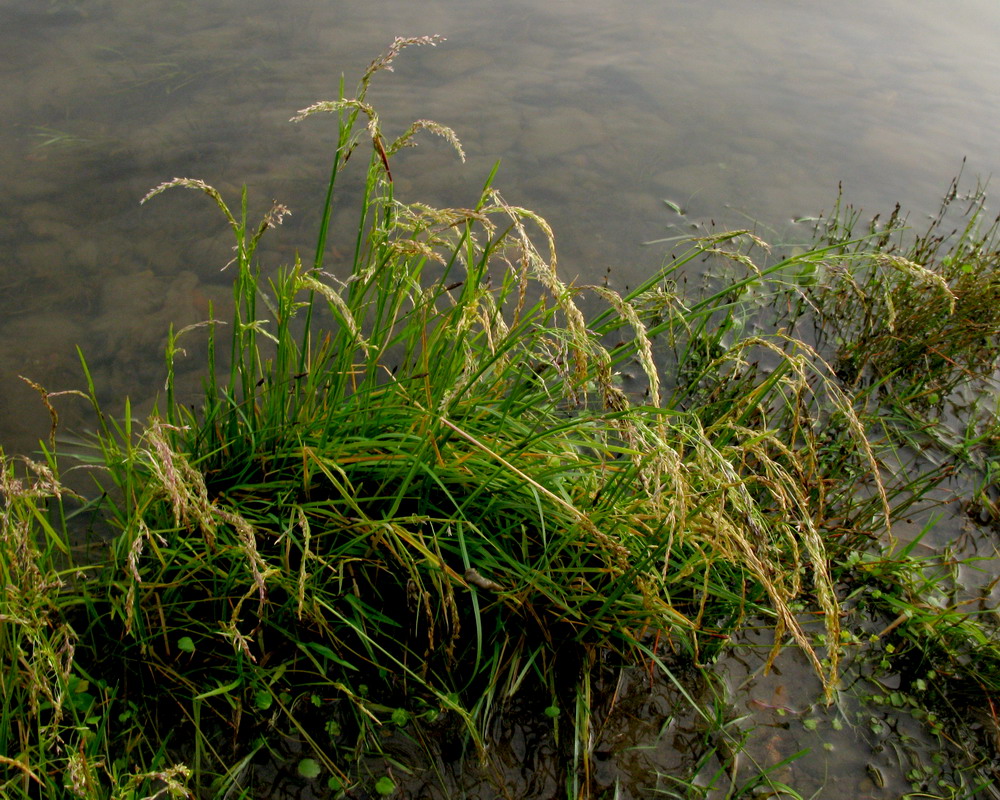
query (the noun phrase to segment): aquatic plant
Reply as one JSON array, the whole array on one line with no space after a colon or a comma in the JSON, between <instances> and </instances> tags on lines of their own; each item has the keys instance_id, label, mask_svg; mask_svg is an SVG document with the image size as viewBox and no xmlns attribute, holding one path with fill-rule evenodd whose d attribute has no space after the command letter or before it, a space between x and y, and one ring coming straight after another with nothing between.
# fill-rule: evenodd
<instances>
[{"instance_id":1,"label":"aquatic plant","mask_svg":"<svg viewBox=\"0 0 1000 800\"><path fill-rule=\"evenodd\" d=\"M3 791L21 796L252 796L257 766L295 762L288 775L346 793L364 783L389 796L421 750L435 769L447 758L489 773L495 723L516 706L552 726L568 797L596 797L593 721L597 680L610 669L643 667L653 679L670 681L707 728L705 758L733 762L740 736L718 704L703 705L684 672L706 670L747 620L766 620L774 632L769 664L790 640L807 656L829 700L838 689L843 588L874 577L878 539L896 515L918 503L944 473L932 470L893 476L883 467L902 447L843 364L879 370L879 386L903 369L885 355L885 343L838 313L830 266L850 264L853 276L880 267L888 239L835 237L762 268L749 255L763 244L743 231L701 239L624 297L602 285L570 286L558 275L552 230L538 215L506 202L489 179L468 208L438 209L397 199L392 157L425 130L462 149L451 129L421 119L393 138L366 97L370 82L407 47L436 43L436 38L398 39L367 68L354 94L314 104L293 119L333 116L336 134L314 256L273 272L257 263L258 242L288 214L280 204L252 225L245 190L236 211L205 181L178 177L150 191L190 188L210 198L235 236L232 319L169 333L163 409L144 422L106 415L82 360L97 427L85 458L102 467L101 494L85 507L110 529L107 548L79 561L72 553L55 455L26 484L5 461L0 649L7 665L1 732ZM347 264L327 264L339 176L368 152ZM207 336L208 369L200 408L177 401L173 365L199 331ZM925 604L930 618L894 629L933 653L959 656L964 645L953 624ZM707 257L741 272L701 298L681 297L676 278ZM829 366L818 346L789 332L811 308L822 326L840 325L841 355ZM878 579L905 588L915 608L921 591L908 551L887 559ZM753 330L754 321L776 297L794 315L785 330ZM770 782L788 793L766 767L738 783L747 791ZM998 651L977 620L970 620L988 658ZM640 375L644 393L622 390L624 371ZM810 615L823 620L822 645L808 631Z\"/></svg>"},{"instance_id":2,"label":"aquatic plant","mask_svg":"<svg viewBox=\"0 0 1000 800\"><path fill-rule=\"evenodd\" d=\"M747 419L771 405L797 403L796 425L809 429L810 367L763 341L742 342L726 354L737 367L752 346L771 347L783 365L742 404L697 409L662 403L650 337L670 326L672 340L701 335L705 319L725 311L721 296L681 312L659 275L624 299L604 287L567 287L557 276L551 231L536 214L508 204L489 185L471 208L437 210L396 200L389 159L422 128L458 141L448 129L423 120L389 140L365 97L370 77L390 64L399 47L420 42L399 41L365 73L355 97L314 104L294 119L329 111L340 119L328 195L360 141L354 127L361 116L372 148L351 266L342 278L323 269L331 203L328 199L311 268L297 264L264 283L252 260L259 237L280 220L280 206L254 228L203 181L178 178L152 191L184 186L210 195L236 235L234 318L228 382L218 381L213 363L204 408L195 415L168 400L166 420L154 420L135 449L107 429L102 439L123 490L143 473L142 492L121 512L116 546L119 568L132 579L120 614L137 647L180 686L190 681L161 646L164 613L181 612L166 627L190 632L196 670L237 657L232 675L214 672L223 686L245 685L250 663L271 664L252 684L271 693L295 728L296 692L272 676L296 674L325 708L350 711L359 745L376 741L377 707L420 718L426 708L461 718L481 754L492 713L525 684L537 684L563 705L555 677L585 670L595 647L615 651L627 661L659 660L658 645L681 658L709 657L746 608L762 608L809 653L813 651L788 603L801 593L805 567L836 642L838 617L819 530L785 444ZM625 360L635 360L649 382L649 402L637 406L616 385L614 372ZM576 299L585 290L605 301L609 310L587 323ZM828 668L812 657L827 686L833 686L836 655ZM529 226L543 237L544 253L533 246Z\"/></svg>"}]
</instances>

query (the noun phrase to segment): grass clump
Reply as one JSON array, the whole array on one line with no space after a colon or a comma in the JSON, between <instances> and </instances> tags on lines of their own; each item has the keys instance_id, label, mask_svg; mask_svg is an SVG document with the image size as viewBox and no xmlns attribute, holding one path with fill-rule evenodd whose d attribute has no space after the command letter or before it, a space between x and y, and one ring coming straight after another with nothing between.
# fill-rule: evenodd
<instances>
[{"instance_id":1,"label":"grass clump","mask_svg":"<svg viewBox=\"0 0 1000 800\"><path fill-rule=\"evenodd\" d=\"M448 712L462 721L481 753L493 711L526 685L550 694L552 708L574 702L564 680L588 668L597 647L632 663L658 658L658 646L687 659L710 657L748 607L764 609L806 649L829 687L836 665L821 666L789 605L807 581L825 607L835 642L837 617L822 541L789 462L795 455L768 430L747 426L748 416L811 391L802 360L781 355L783 367L744 405L713 409L710 419L680 404L634 405L615 383L616 366L636 359L656 400L661 392L648 326L655 315L690 325L715 305L682 316L656 280L624 299L603 287L589 287L610 309L587 324L577 301L584 289L567 286L557 276L551 231L538 216L505 202L489 185L469 209L437 210L397 201L388 160L421 127L456 140L445 128L421 121L390 142L364 97L370 78L389 63L401 41L365 73L355 98L313 105L295 119L330 111L340 120L329 197L345 162L359 144L355 124L363 116L372 147L352 263L345 277L324 269L329 204L311 268L298 263L265 282L252 260L258 239L282 214L279 207L254 229L206 183L180 178L153 191L179 186L203 191L217 203L236 236L235 312L228 382L217 381L214 364L200 414L169 403L166 420L153 420L136 446L107 428L100 440L120 487L134 498L118 511L117 563L128 587L115 612L153 672L198 697L194 674L209 669L226 691L215 703L224 718L240 691L269 696L293 729L305 698L348 718L357 744L369 746L388 713L401 708L411 719ZM163 629L187 631L195 657L179 657ZM342 769L322 752L331 773ZM546 244L539 252L528 229Z\"/></svg>"},{"instance_id":2,"label":"grass clump","mask_svg":"<svg viewBox=\"0 0 1000 800\"><path fill-rule=\"evenodd\" d=\"M127 798L187 795L188 766L169 762L155 735L141 738L127 721L137 708L137 699L120 698L126 687L114 684L106 674L96 679L84 666L77 651L88 647L75 623L96 613L87 587L92 575L86 566L75 566L68 542L66 505L72 501L72 493L62 487L53 457L45 463L9 459L1 452L0 493L3 503L0 515L0 646L3 667L0 671L0 793L5 797L115 797ZM119 735L119 727L129 731L126 737Z\"/></svg>"},{"instance_id":3,"label":"grass clump","mask_svg":"<svg viewBox=\"0 0 1000 800\"><path fill-rule=\"evenodd\" d=\"M254 764L295 757L294 774L343 793L365 780L382 796L396 792L396 779L363 759L376 753L405 773L387 732L472 764L489 759L493 723L518 697L556 727L568 796L596 795L591 710L594 675L612 665L645 665L664 676L713 725L677 675L709 664L746 620L764 618L775 630L771 660L788 639L798 644L830 698L838 687L842 580L892 517L918 500L938 477L891 479L882 468L896 444L876 437L865 397L809 343L788 333L749 330L764 292L798 308L833 308L816 274L848 253L863 265L880 263L840 239L760 269L740 247L753 237L727 233L701 242L624 297L603 286L573 286L558 276L552 232L539 216L504 201L489 180L468 209L435 209L396 198L391 158L423 130L438 134L462 152L453 131L423 119L392 139L367 101L369 82L407 46L435 44L428 38L399 40L364 73L354 96L309 106L295 120L329 113L336 121L336 140L314 256L268 275L255 259L259 241L288 211L278 204L255 226L248 221L246 192L236 212L203 180L177 178L154 189L191 188L211 198L235 236L233 315L230 325L208 322L208 372L199 409L176 401L172 367L189 330L169 333L165 407L142 426L96 412L95 449L111 484L95 504L114 529L107 557L80 571L68 549L54 456L27 490L7 464L3 521L9 586L0 615L9 703L4 715L4 792L91 797L255 795ZM348 159L369 150L348 265L326 264L336 190ZM676 280L688 263L718 256L746 272L697 301L679 296ZM627 368L643 375L645 397L626 395L619 377ZM804 618L821 618L825 645L817 650ZM857 346L836 363L875 362ZM604 309L585 316L583 299Z\"/></svg>"}]
</instances>

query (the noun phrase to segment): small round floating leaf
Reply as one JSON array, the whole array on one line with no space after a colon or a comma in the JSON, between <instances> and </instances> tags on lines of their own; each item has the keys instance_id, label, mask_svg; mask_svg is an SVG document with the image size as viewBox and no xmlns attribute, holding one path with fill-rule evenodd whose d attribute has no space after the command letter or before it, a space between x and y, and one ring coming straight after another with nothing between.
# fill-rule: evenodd
<instances>
[{"instance_id":1,"label":"small round floating leaf","mask_svg":"<svg viewBox=\"0 0 1000 800\"><path fill-rule=\"evenodd\" d=\"M544 714L548 717L553 719L559 716L560 711L559 706L553 705L544 709Z\"/></svg>"},{"instance_id":2,"label":"small round floating leaf","mask_svg":"<svg viewBox=\"0 0 1000 800\"><path fill-rule=\"evenodd\" d=\"M186 652L191 653L195 652L196 647L192 638L188 636L183 636L178 640L177 645L180 650Z\"/></svg>"},{"instance_id":3,"label":"small round floating leaf","mask_svg":"<svg viewBox=\"0 0 1000 800\"><path fill-rule=\"evenodd\" d=\"M391 718L394 724L401 727L406 725L409 720L410 715L404 708L396 708L393 712Z\"/></svg>"},{"instance_id":4,"label":"small round floating leaf","mask_svg":"<svg viewBox=\"0 0 1000 800\"><path fill-rule=\"evenodd\" d=\"M297 769L299 775L307 779L315 779L321 774L321 768L319 764L315 759L309 758L305 758L299 761Z\"/></svg>"},{"instance_id":5,"label":"small round floating leaf","mask_svg":"<svg viewBox=\"0 0 1000 800\"><path fill-rule=\"evenodd\" d=\"M396 788L394 781L389 776L383 776L376 782L375 786L376 792L381 796L386 797L392 794Z\"/></svg>"}]
</instances>

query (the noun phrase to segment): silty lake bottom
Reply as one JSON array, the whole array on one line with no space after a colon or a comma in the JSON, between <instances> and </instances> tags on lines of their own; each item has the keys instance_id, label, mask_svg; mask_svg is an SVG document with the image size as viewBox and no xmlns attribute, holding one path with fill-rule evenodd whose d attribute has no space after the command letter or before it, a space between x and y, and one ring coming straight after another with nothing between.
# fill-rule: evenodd
<instances>
[{"instance_id":1,"label":"silty lake bottom","mask_svg":"<svg viewBox=\"0 0 1000 800\"><path fill-rule=\"evenodd\" d=\"M13 377L27 368L45 385L67 385L77 372L72 344L83 346L107 396L149 402L167 322L188 323L204 316L208 300L229 296L228 277L218 271L229 249L217 227L171 197L151 212L137 203L150 187L177 175L202 178L233 194L245 181L261 212L272 199L288 204L294 214L270 243L276 263L288 262L313 224L323 186L315 168L330 144L321 130L286 124L293 111L334 94L340 74L350 75L398 34L442 33L449 42L402 65L394 81L373 89L389 128L424 116L452 126L462 138L470 161L461 166L443 143L425 142L398 190L400 197L453 206L467 203L495 161L502 160L499 184L510 201L534 209L555 226L564 277L592 283L609 269L613 286L635 285L662 264L670 244L641 244L719 226L754 227L773 244L808 241L811 227L789 222L830 210L842 181L847 201L875 215L902 203L916 227L924 225L966 156L970 180L997 171L992 142L999 105L991 34L998 11L991 2L967 3L943 17L934 3L883 3L876 10L850 3L838 10L787 7L787 3L759 3L751 15L738 3L657 3L622 11L597 2L513 3L340 4L320 1L129 4L110 0L35 3L3 1L0 40L4 46L0 178L3 182L2 373L0 439L16 452L30 449L47 422L29 390Z\"/></svg>"},{"instance_id":2,"label":"silty lake bottom","mask_svg":"<svg viewBox=\"0 0 1000 800\"><path fill-rule=\"evenodd\" d=\"M23 65L47 51L62 67L30 70L11 80L8 170L5 283L3 423L8 452L29 452L47 432L48 418L36 395L12 377L23 373L52 390L83 387L73 344L81 345L90 362L101 399L110 410L128 393L145 412L163 381L162 352L166 328L197 322L231 298L231 276L216 269L232 259L231 245L214 216L193 211L194 197L166 195L141 211L134 202L162 179L183 173L209 179L236 205L241 181L250 184L253 220L275 198L293 205L293 217L264 240L263 264L290 263L315 229L330 138L321 126L288 126L290 113L332 93L330 76L344 70L349 80L398 31L375 19L346 21L324 4L289 4L281 20L253 8L238 25L222 6L215 17L179 5L152 25L147 13L106 4L52 4L43 11L12 5L11 51ZM637 66L629 26L585 15L574 22L511 5L491 37L449 8L432 21L452 38L448 45L407 54L396 76L382 76L372 93L388 128L425 115L456 127L471 158L462 168L447 147L427 140L397 161L397 198L468 205L494 159L504 156L498 184L512 203L537 209L555 225L563 274L599 281L623 291L653 273L669 244L640 248L641 242L709 231L713 217L749 215L760 230L773 224L780 239L795 238L792 216L812 216L832 204L839 173L832 165L819 181L762 120L778 129L790 125L780 98L756 119L759 136L726 138L734 123L678 129L707 100L751 111L713 93L712 76L735 70L706 69L699 81L690 74L695 57ZM766 677L761 669L768 636L750 628L713 668L724 680L712 688L692 680L687 690L708 706L714 690L731 736L706 746L706 722L685 708L674 686L650 679L642 669L622 672L598 689L616 701L605 726L595 733L595 785L626 795L696 792L650 776L693 774L699 758L718 747L700 771L701 784L726 794L731 774L755 762L807 796L899 796L915 782L912 775L942 744L907 712L907 701L891 674L879 684L860 678L832 710L820 705L821 690L805 657L789 650ZM523 730L499 731L511 796L551 796L560 790L562 752L536 728L527 742ZM900 90L871 90L868 111L842 111L843 125L865 129L863 137L840 135L859 148L881 135L890 141L878 152L903 160L900 131L916 138L915 114L899 114ZM962 534L953 555L991 554L991 540L953 503L926 542L939 546ZM927 154L914 147L923 189L916 207L928 210L969 147L940 158L933 180L919 170ZM496 64L522 35L524 74L502 81ZM64 432L77 434L95 425L89 410L60 404ZM629 103L598 114L578 97L581 72L603 102L630 97ZM893 165L888 187L869 195L888 211L905 183L903 165ZM205 368L194 346L181 375L193 400ZM681 84L692 96L665 109L654 99ZM270 769L294 772L300 756L295 743ZM897 536L913 539L929 515L898 524ZM739 760L727 754L746 730L750 739ZM755 94L743 86L742 102L751 107ZM808 747L809 753L784 765L782 761ZM755 181L753 163L771 179ZM349 229L331 236L335 249ZM762 149L745 152L754 138Z\"/></svg>"}]
</instances>

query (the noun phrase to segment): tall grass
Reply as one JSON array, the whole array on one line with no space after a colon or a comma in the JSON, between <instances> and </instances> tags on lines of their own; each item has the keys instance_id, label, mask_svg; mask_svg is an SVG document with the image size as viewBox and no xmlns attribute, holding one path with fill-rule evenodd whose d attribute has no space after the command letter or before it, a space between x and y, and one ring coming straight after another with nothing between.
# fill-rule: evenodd
<instances>
[{"instance_id":1,"label":"tall grass","mask_svg":"<svg viewBox=\"0 0 1000 800\"><path fill-rule=\"evenodd\" d=\"M254 795L253 766L283 738L298 741L300 776L323 776L336 792L370 779L380 794L395 791L393 774L364 776L361 757L384 751L387 730L403 731L432 751L457 736L469 757L489 762L491 722L524 696L560 730L568 796L596 795L590 711L594 676L608 664L644 665L668 678L710 722L678 676L682 668L705 668L747 619L766 619L775 631L771 660L789 640L807 656L830 699L838 687L843 566L939 480L937 472L895 479L882 469L896 442L875 435L866 397L843 379L844 363L883 363L881 344L847 350L832 363L788 329L763 334L749 329L763 294L840 321L829 286L814 277L848 253L864 269L881 267L880 257L846 236L761 268L746 253L754 238L734 232L699 242L625 297L603 286L569 286L558 275L552 231L540 216L506 202L488 181L469 208L437 209L396 199L391 158L426 130L461 148L451 129L420 119L396 138L386 134L366 95L371 82L406 46L435 44L428 38L398 40L367 68L354 94L305 108L294 121L330 114L336 131L314 258L271 272L255 260L259 241L288 211L278 204L256 225L248 219L245 191L235 212L217 190L199 179L178 178L156 187L145 199L175 187L199 190L219 209L235 241L233 320L208 322L209 368L200 409L176 402L172 363L190 330L169 333L165 405L145 423L113 420L95 406L94 448L111 484L97 503L114 531L107 557L78 574L66 550L66 525L42 512L61 508L55 456L26 490L8 465L4 494L5 594L0 642L6 658L4 791L20 796ZM368 154L349 267L335 274L325 264L342 171ZM737 266L743 274L700 299L681 297L675 279L706 255ZM644 375L645 396L626 395L619 374L627 369ZM817 651L803 620L821 617L826 643ZM582 299L604 308L586 318Z\"/></svg>"}]
</instances>

